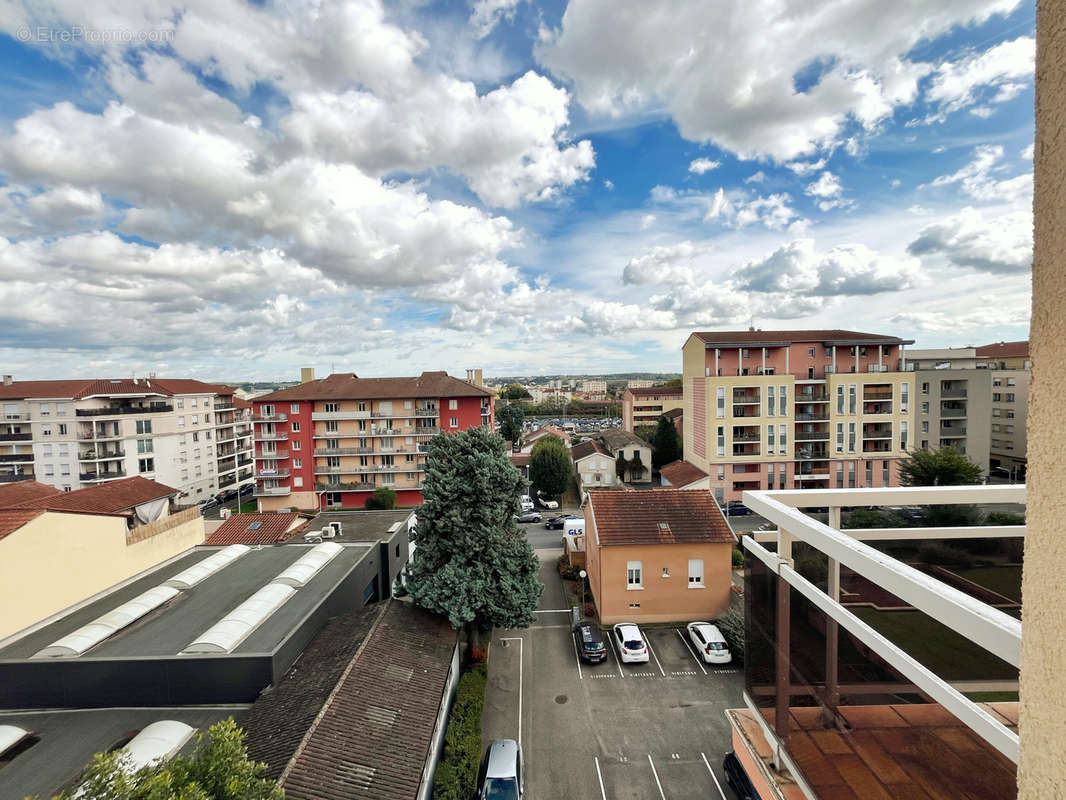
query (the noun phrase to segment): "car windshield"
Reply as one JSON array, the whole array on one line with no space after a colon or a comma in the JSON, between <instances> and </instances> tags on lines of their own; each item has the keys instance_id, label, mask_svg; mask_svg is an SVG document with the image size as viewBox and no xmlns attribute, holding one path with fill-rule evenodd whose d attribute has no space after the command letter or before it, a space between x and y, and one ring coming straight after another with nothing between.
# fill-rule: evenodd
<instances>
[{"instance_id":1,"label":"car windshield","mask_svg":"<svg viewBox=\"0 0 1066 800\"><path fill-rule=\"evenodd\" d=\"M585 641L584 647L589 650L595 651L599 651L604 650L605 646L603 642L589 641Z\"/></svg>"},{"instance_id":2,"label":"car windshield","mask_svg":"<svg viewBox=\"0 0 1066 800\"><path fill-rule=\"evenodd\" d=\"M629 650L635 650L642 649L644 645L642 641L633 639L635 640L628 640L624 642L625 648Z\"/></svg>"},{"instance_id":3,"label":"car windshield","mask_svg":"<svg viewBox=\"0 0 1066 800\"><path fill-rule=\"evenodd\" d=\"M518 800L519 796L515 779L511 778L488 778L485 784L484 791L482 795L483 800Z\"/></svg>"},{"instance_id":4,"label":"car windshield","mask_svg":"<svg viewBox=\"0 0 1066 800\"><path fill-rule=\"evenodd\" d=\"M719 651L727 649L725 644L720 642L713 642L708 644L708 647L712 650L719 650Z\"/></svg>"}]
</instances>

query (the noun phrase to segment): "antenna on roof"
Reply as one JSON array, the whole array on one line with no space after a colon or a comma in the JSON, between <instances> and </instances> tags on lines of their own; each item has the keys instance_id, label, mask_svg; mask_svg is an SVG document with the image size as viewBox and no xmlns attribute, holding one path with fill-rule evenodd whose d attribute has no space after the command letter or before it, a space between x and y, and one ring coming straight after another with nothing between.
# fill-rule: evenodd
<instances>
[{"instance_id":1,"label":"antenna on roof","mask_svg":"<svg viewBox=\"0 0 1066 800\"><path fill-rule=\"evenodd\" d=\"M754 324L754 317L751 317L749 323L749 332L753 332L756 330Z\"/></svg>"}]
</instances>

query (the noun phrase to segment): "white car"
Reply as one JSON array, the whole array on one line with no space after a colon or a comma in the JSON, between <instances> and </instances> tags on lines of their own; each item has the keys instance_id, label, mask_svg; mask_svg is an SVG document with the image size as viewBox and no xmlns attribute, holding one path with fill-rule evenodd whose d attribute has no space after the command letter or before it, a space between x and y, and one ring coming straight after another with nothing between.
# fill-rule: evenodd
<instances>
[{"instance_id":1,"label":"white car","mask_svg":"<svg viewBox=\"0 0 1066 800\"><path fill-rule=\"evenodd\" d=\"M727 664L731 662L731 655L725 640L719 629L714 625L707 622L691 622L687 627L689 638L704 662L716 664Z\"/></svg>"},{"instance_id":2,"label":"white car","mask_svg":"<svg viewBox=\"0 0 1066 800\"><path fill-rule=\"evenodd\" d=\"M645 641L637 625L630 623L618 623L613 626L613 632L618 652L623 663L644 663L649 661L649 652Z\"/></svg>"},{"instance_id":3,"label":"white car","mask_svg":"<svg viewBox=\"0 0 1066 800\"><path fill-rule=\"evenodd\" d=\"M534 511L534 504L532 500L529 495L522 495L519 500L519 504L522 511L525 512Z\"/></svg>"},{"instance_id":4,"label":"white car","mask_svg":"<svg viewBox=\"0 0 1066 800\"><path fill-rule=\"evenodd\" d=\"M537 500L542 507L549 510L556 510L560 507L558 501L550 499L541 492L537 492Z\"/></svg>"}]
</instances>

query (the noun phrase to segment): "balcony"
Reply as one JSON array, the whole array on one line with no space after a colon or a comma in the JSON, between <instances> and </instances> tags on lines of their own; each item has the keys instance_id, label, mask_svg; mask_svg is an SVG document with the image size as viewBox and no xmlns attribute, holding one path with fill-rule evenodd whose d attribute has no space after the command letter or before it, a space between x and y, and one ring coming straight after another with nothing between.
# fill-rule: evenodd
<instances>
[{"instance_id":1,"label":"balcony","mask_svg":"<svg viewBox=\"0 0 1066 800\"><path fill-rule=\"evenodd\" d=\"M31 441L32 437L32 433L2 433L0 436L0 442Z\"/></svg>"},{"instance_id":2,"label":"balcony","mask_svg":"<svg viewBox=\"0 0 1066 800\"><path fill-rule=\"evenodd\" d=\"M940 417L948 419L963 419L967 417L967 409L964 407L948 406L942 406L940 412Z\"/></svg>"},{"instance_id":3,"label":"balcony","mask_svg":"<svg viewBox=\"0 0 1066 800\"><path fill-rule=\"evenodd\" d=\"M823 391L824 392L796 392L794 402L798 404L801 403L825 403L830 401L827 393Z\"/></svg>"},{"instance_id":4,"label":"balcony","mask_svg":"<svg viewBox=\"0 0 1066 800\"><path fill-rule=\"evenodd\" d=\"M27 480L34 480L36 476L31 472L29 473L18 474L8 473L0 473L0 484L12 483Z\"/></svg>"},{"instance_id":5,"label":"balcony","mask_svg":"<svg viewBox=\"0 0 1066 800\"><path fill-rule=\"evenodd\" d=\"M253 491L253 497L272 497L287 496L291 494L291 488L286 486L268 487L263 487L257 485Z\"/></svg>"},{"instance_id":6,"label":"balcony","mask_svg":"<svg viewBox=\"0 0 1066 800\"><path fill-rule=\"evenodd\" d=\"M233 485L238 481L235 475L225 475L219 477L218 483L218 487L221 489Z\"/></svg>"},{"instance_id":7,"label":"balcony","mask_svg":"<svg viewBox=\"0 0 1066 800\"><path fill-rule=\"evenodd\" d=\"M2 420L8 422L12 422L29 421L29 414L23 413L8 413L3 415Z\"/></svg>"},{"instance_id":8,"label":"balcony","mask_svg":"<svg viewBox=\"0 0 1066 800\"><path fill-rule=\"evenodd\" d=\"M234 408L234 401L227 401L219 400L214 403L215 410L228 410Z\"/></svg>"},{"instance_id":9,"label":"balcony","mask_svg":"<svg viewBox=\"0 0 1066 800\"><path fill-rule=\"evenodd\" d=\"M260 432L256 434L255 439L258 441L288 441L290 435L286 432L278 432L277 431L270 433L266 433Z\"/></svg>"},{"instance_id":10,"label":"balcony","mask_svg":"<svg viewBox=\"0 0 1066 800\"><path fill-rule=\"evenodd\" d=\"M889 401L884 401L880 402L864 402L862 408L862 415L879 415L892 413L892 403Z\"/></svg>"},{"instance_id":11,"label":"balcony","mask_svg":"<svg viewBox=\"0 0 1066 800\"><path fill-rule=\"evenodd\" d=\"M287 414L275 413L273 414L252 414L250 418L252 422L260 423L267 422L287 422Z\"/></svg>"},{"instance_id":12,"label":"balcony","mask_svg":"<svg viewBox=\"0 0 1066 800\"><path fill-rule=\"evenodd\" d=\"M281 460L289 458L289 450L276 450L274 451L265 451L257 452L254 456L254 460Z\"/></svg>"},{"instance_id":13,"label":"balcony","mask_svg":"<svg viewBox=\"0 0 1066 800\"><path fill-rule=\"evenodd\" d=\"M743 444L734 444L732 448L732 454L735 456L742 457L759 456L761 453L761 445L758 443L747 443Z\"/></svg>"},{"instance_id":14,"label":"balcony","mask_svg":"<svg viewBox=\"0 0 1066 800\"><path fill-rule=\"evenodd\" d=\"M872 425L864 425L862 428L862 436L864 440L875 439L891 439L893 435L891 424L874 424Z\"/></svg>"},{"instance_id":15,"label":"balcony","mask_svg":"<svg viewBox=\"0 0 1066 800\"><path fill-rule=\"evenodd\" d=\"M311 416L312 421L329 421L352 420L363 420L371 418L371 411L335 411L331 412L325 411L314 411Z\"/></svg>"},{"instance_id":16,"label":"balcony","mask_svg":"<svg viewBox=\"0 0 1066 800\"><path fill-rule=\"evenodd\" d=\"M375 484L367 482L343 483L336 483L332 484L323 482L316 482L315 486L317 490L334 491L370 491L376 488Z\"/></svg>"},{"instance_id":17,"label":"balcony","mask_svg":"<svg viewBox=\"0 0 1066 800\"><path fill-rule=\"evenodd\" d=\"M758 405L761 401L761 392L757 391L734 391L732 394L732 404L753 404Z\"/></svg>"},{"instance_id":18,"label":"balcony","mask_svg":"<svg viewBox=\"0 0 1066 800\"><path fill-rule=\"evenodd\" d=\"M811 465L801 465L794 474L795 479L800 480L809 478L814 479L827 479L829 475L829 465L823 465L819 466Z\"/></svg>"},{"instance_id":19,"label":"balcony","mask_svg":"<svg viewBox=\"0 0 1066 800\"><path fill-rule=\"evenodd\" d=\"M439 434L441 429L438 427L418 427L416 426L411 433L411 435L434 435Z\"/></svg>"},{"instance_id":20,"label":"balcony","mask_svg":"<svg viewBox=\"0 0 1066 800\"><path fill-rule=\"evenodd\" d=\"M759 428L757 427L733 427L732 438L733 442L754 441L759 441L761 436Z\"/></svg>"},{"instance_id":21,"label":"balcony","mask_svg":"<svg viewBox=\"0 0 1066 800\"><path fill-rule=\"evenodd\" d=\"M81 473L79 475L80 482L91 482L112 480L127 477L127 473L125 469L108 471L96 471Z\"/></svg>"},{"instance_id":22,"label":"balcony","mask_svg":"<svg viewBox=\"0 0 1066 800\"><path fill-rule=\"evenodd\" d=\"M88 432L80 429L77 435L78 440L89 441L117 440L125 437L118 431L113 431L99 430L95 429Z\"/></svg>"},{"instance_id":23,"label":"balcony","mask_svg":"<svg viewBox=\"0 0 1066 800\"><path fill-rule=\"evenodd\" d=\"M891 400L893 396L892 388L878 388L864 387L863 392L863 401Z\"/></svg>"},{"instance_id":24,"label":"balcony","mask_svg":"<svg viewBox=\"0 0 1066 800\"><path fill-rule=\"evenodd\" d=\"M216 442L220 443L233 441L237 438L230 425L229 430L223 429L216 430Z\"/></svg>"},{"instance_id":25,"label":"balcony","mask_svg":"<svg viewBox=\"0 0 1066 800\"><path fill-rule=\"evenodd\" d=\"M435 407L430 408L415 408L415 415L418 417L437 417L439 414L439 410ZM487 414L487 411L482 412Z\"/></svg>"},{"instance_id":26,"label":"balcony","mask_svg":"<svg viewBox=\"0 0 1066 800\"><path fill-rule=\"evenodd\" d=\"M264 479L281 479L290 477L290 470L286 468L281 468L272 470L260 468L257 472L257 478Z\"/></svg>"},{"instance_id":27,"label":"balcony","mask_svg":"<svg viewBox=\"0 0 1066 800\"><path fill-rule=\"evenodd\" d=\"M890 440L876 440L872 441L868 440L864 440L862 446L862 453L887 453L892 451L892 444Z\"/></svg>"},{"instance_id":28,"label":"balcony","mask_svg":"<svg viewBox=\"0 0 1066 800\"><path fill-rule=\"evenodd\" d=\"M804 441L828 441L831 435L829 430L825 430L823 431L796 431L793 437L796 442Z\"/></svg>"},{"instance_id":29,"label":"balcony","mask_svg":"<svg viewBox=\"0 0 1066 800\"><path fill-rule=\"evenodd\" d=\"M842 506L923 505L941 506L1025 502L1025 486L966 486L744 493L743 502L779 529L744 537L746 623L744 708L727 711L740 761L758 782L762 797L877 797L888 800L928 797L1004 800L1016 796L1016 766L1019 756L1017 690L1021 648L1020 566L1006 563L976 570L924 561L922 544L943 540L938 546L985 538L984 554L1025 536L1025 526L840 530L800 513L804 507L828 506L833 520ZM880 542L900 543L891 550Z\"/></svg>"},{"instance_id":30,"label":"balcony","mask_svg":"<svg viewBox=\"0 0 1066 800\"><path fill-rule=\"evenodd\" d=\"M152 403L142 406L110 406L102 408L75 409L75 415L79 417L114 416L137 414L164 413L171 412L175 409L172 404L164 403Z\"/></svg>"},{"instance_id":31,"label":"balcony","mask_svg":"<svg viewBox=\"0 0 1066 800\"><path fill-rule=\"evenodd\" d=\"M253 464L253 459L247 456L243 456L237 458L237 464L238 468L246 466L249 466Z\"/></svg>"},{"instance_id":32,"label":"balcony","mask_svg":"<svg viewBox=\"0 0 1066 800\"><path fill-rule=\"evenodd\" d=\"M761 416L761 407L757 404L751 405L734 405L732 409L732 416L735 418L753 418Z\"/></svg>"},{"instance_id":33,"label":"balcony","mask_svg":"<svg viewBox=\"0 0 1066 800\"><path fill-rule=\"evenodd\" d=\"M967 427L964 425L940 425L940 436L946 438L961 438L967 436Z\"/></svg>"},{"instance_id":34,"label":"balcony","mask_svg":"<svg viewBox=\"0 0 1066 800\"><path fill-rule=\"evenodd\" d=\"M125 453L123 449L108 451L99 451L95 450L83 451L79 453L79 461L100 461L121 459L125 457Z\"/></svg>"},{"instance_id":35,"label":"balcony","mask_svg":"<svg viewBox=\"0 0 1066 800\"><path fill-rule=\"evenodd\" d=\"M0 454L0 463L8 464L15 463L30 463L34 461L34 456L31 452L26 454Z\"/></svg>"},{"instance_id":36,"label":"balcony","mask_svg":"<svg viewBox=\"0 0 1066 800\"><path fill-rule=\"evenodd\" d=\"M817 411L813 411L796 412L794 419L797 421L826 421L830 418L827 409Z\"/></svg>"},{"instance_id":37,"label":"balcony","mask_svg":"<svg viewBox=\"0 0 1066 800\"><path fill-rule=\"evenodd\" d=\"M803 447L797 446L795 449L795 458L797 461L808 460L825 460L829 458L829 452L827 447Z\"/></svg>"},{"instance_id":38,"label":"balcony","mask_svg":"<svg viewBox=\"0 0 1066 800\"><path fill-rule=\"evenodd\" d=\"M325 447L321 448L316 448L312 451L314 456L345 456L369 454L374 452L373 447L336 447L334 448Z\"/></svg>"},{"instance_id":39,"label":"balcony","mask_svg":"<svg viewBox=\"0 0 1066 800\"><path fill-rule=\"evenodd\" d=\"M967 388L942 388L940 395L943 398L951 399L954 398L967 398Z\"/></svg>"}]
</instances>

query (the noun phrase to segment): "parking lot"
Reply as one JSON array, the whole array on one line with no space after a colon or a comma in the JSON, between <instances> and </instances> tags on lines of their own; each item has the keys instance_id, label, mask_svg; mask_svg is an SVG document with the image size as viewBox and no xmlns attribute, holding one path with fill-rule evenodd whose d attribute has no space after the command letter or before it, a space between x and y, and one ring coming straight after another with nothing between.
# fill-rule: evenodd
<instances>
[{"instance_id":1,"label":"parking lot","mask_svg":"<svg viewBox=\"0 0 1066 800\"><path fill-rule=\"evenodd\" d=\"M542 561L541 578L546 586L533 628L496 633L492 642L483 732L486 740L508 737L521 741L526 761L527 796L531 799L562 797L595 800L700 797L733 799L721 771L722 758L731 748L729 727L722 712L741 705L743 675L737 667L706 665L696 655L684 634L684 625L642 627L652 657L647 664L622 664L611 644L607 660L594 666L580 662L570 629L569 610L562 607L562 591L554 563L559 551L538 551Z\"/></svg>"}]
</instances>

